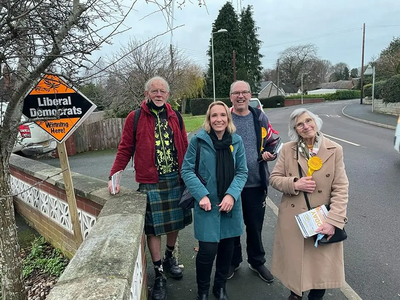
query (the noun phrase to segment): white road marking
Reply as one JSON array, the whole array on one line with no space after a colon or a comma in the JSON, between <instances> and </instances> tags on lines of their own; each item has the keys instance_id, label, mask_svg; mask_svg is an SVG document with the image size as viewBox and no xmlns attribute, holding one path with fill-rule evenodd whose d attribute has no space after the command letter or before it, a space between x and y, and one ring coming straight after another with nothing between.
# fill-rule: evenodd
<instances>
[{"instance_id":1,"label":"white road marking","mask_svg":"<svg viewBox=\"0 0 400 300\"><path fill-rule=\"evenodd\" d=\"M360 147L361 145L345 140L329 135L324 133L324 136L326 136L330 138L338 140L349 144L357 147Z\"/></svg>"},{"instance_id":2,"label":"white road marking","mask_svg":"<svg viewBox=\"0 0 400 300\"><path fill-rule=\"evenodd\" d=\"M345 282L344 286L340 289L343 294L350 300L362 300L362 298L349 286L347 282ZM271 199L267 196L266 199L266 203L271 210L273 211L276 216L278 216L278 212L279 210L277 206L273 203Z\"/></svg>"}]
</instances>

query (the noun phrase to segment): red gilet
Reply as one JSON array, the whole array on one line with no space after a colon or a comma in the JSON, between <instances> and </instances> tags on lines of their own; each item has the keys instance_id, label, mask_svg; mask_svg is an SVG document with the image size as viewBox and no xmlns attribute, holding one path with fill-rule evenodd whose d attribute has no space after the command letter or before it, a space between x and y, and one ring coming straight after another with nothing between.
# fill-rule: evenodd
<instances>
[{"instance_id":1,"label":"red gilet","mask_svg":"<svg viewBox=\"0 0 400 300\"><path fill-rule=\"evenodd\" d=\"M157 168L155 164L155 118L150 112L145 99L141 104L141 111L137 126L136 139L136 148L134 158L135 178L138 183L158 183L158 175ZM121 141L119 145L115 160L110 172L110 176L119 171L124 170L129 162L132 155L134 119L135 112L133 110L126 118L122 134ZM170 105L166 103L168 125L172 130L174 134L174 143L177 151L178 165L180 170L188 145L187 135L184 124L181 131L178 117Z\"/></svg>"}]
</instances>

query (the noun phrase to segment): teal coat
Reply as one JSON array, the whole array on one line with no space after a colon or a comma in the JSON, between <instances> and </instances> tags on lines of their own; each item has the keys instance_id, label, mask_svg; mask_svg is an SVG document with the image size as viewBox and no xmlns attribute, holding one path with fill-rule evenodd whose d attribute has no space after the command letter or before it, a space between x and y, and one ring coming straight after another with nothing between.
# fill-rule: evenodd
<instances>
[{"instance_id":1,"label":"teal coat","mask_svg":"<svg viewBox=\"0 0 400 300\"><path fill-rule=\"evenodd\" d=\"M195 238L200 241L207 242L218 242L222 239L234 237L242 235L243 231L243 219L241 199L241 193L247 179L247 166L244 146L241 137L234 133L232 136L233 155L235 167L235 175L231 184L226 193L231 195L236 200L231 213L219 212L219 206L217 206L220 202L217 195L216 172L216 152L211 139L206 131L203 128L198 134L191 139L190 143L183 162L181 172L181 176L190 192L195 199L194 212L194 226ZM196 176L194 171L195 167L196 151L200 139L201 148L199 162L199 173L206 182L205 187ZM209 198L212 206L212 210L207 212L199 207L199 202L207 194Z\"/></svg>"}]
</instances>

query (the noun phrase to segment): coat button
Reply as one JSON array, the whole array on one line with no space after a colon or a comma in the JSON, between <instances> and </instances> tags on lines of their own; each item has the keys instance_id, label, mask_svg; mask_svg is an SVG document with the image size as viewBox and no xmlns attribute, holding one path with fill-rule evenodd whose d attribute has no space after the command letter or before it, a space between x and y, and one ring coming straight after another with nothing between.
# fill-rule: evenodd
<instances>
[{"instance_id":1,"label":"coat button","mask_svg":"<svg viewBox=\"0 0 400 300\"><path fill-rule=\"evenodd\" d=\"M322 193L322 190L318 190L318 193Z\"/></svg>"},{"instance_id":2,"label":"coat button","mask_svg":"<svg viewBox=\"0 0 400 300\"><path fill-rule=\"evenodd\" d=\"M293 204L291 204L291 207L295 207L295 205Z\"/></svg>"},{"instance_id":3,"label":"coat button","mask_svg":"<svg viewBox=\"0 0 400 300\"><path fill-rule=\"evenodd\" d=\"M326 177L330 177L330 174L326 174Z\"/></svg>"},{"instance_id":4,"label":"coat button","mask_svg":"<svg viewBox=\"0 0 400 300\"><path fill-rule=\"evenodd\" d=\"M292 176L292 173L289 173L289 176Z\"/></svg>"}]
</instances>

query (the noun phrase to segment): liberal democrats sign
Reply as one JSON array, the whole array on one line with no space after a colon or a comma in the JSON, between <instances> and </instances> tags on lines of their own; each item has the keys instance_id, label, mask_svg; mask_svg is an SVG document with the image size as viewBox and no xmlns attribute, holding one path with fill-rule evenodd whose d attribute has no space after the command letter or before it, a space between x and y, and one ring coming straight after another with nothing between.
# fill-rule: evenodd
<instances>
[{"instance_id":1,"label":"liberal democrats sign","mask_svg":"<svg viewBox=\"0 0 400 300\"><path fill-rule=\"evenodd\" d=\"M46 74L24 99L23 113L29 120L33 121L56 139L60 143L66 140L97 106L93 103L76 89L67 85L59 76Z\"/></svg>"}]
</instances>

